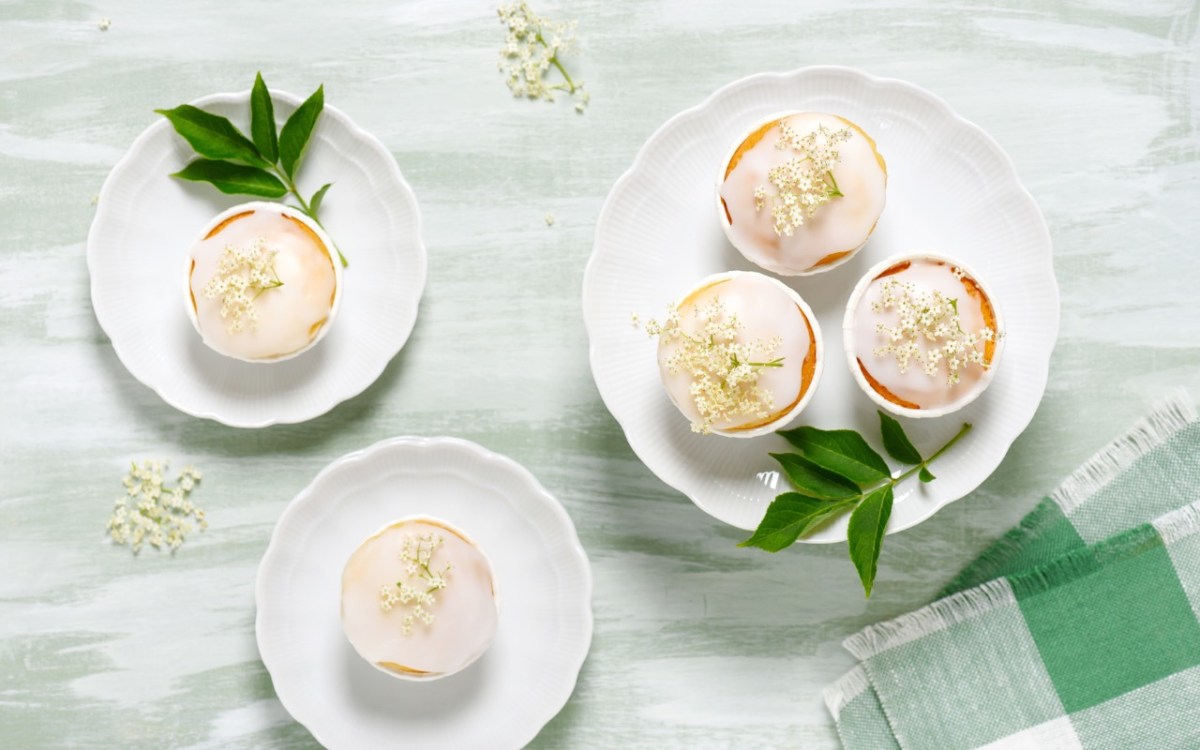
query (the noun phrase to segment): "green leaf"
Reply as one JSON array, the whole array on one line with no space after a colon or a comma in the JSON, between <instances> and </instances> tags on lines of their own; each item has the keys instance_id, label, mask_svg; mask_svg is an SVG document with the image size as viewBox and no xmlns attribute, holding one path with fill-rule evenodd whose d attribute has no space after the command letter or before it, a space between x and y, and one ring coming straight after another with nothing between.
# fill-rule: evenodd
<instances>
[{"instance_id":1,"label":"green leaf","mask_svg":"<svg viewBox=\"0 0 1200 750\"><path fill-rule=\"evenodd\" d=\"M279 159L278 142L272 100L268 89L260 73L258 73L251 94L251 134L255 145L262 156L273 165Z\"/></svg>"},{"instance_id":2,"label":"green leaf","mask_svg":"<svg viewBox=\"0 0 1200 750\"><path fill-rule=\"evenodd\" d=\"M859 574L866 596L870 597L877 571L877 566L885 530L893 506L893 490L890 484L867 495L855 508L850 518L848 530L848 540L850 556Z\"/></svg>"},{"instance_id":3,"label":"green leaf","mask_svg":"<svg viewBox=\"0 0 1200 750\"><path fill-rule=\"evenodd\" d=\"M899 422L883 412L879 412L883 442L886 450L891 457L900 462L911 465L921 464L923 460L918 450L912 445Z\"/></svg>"},{"instance_id":4,"label":"green leaf","mask_svg":"<svg viewBox=\"0 0 1200 750\"><path fill-rule=\"evenodd\" d=\"M812 462L861 486L870 486L890 477L890 469L880 455L871 448L860 434L852 430L823 430L808 426L778 432Z\"/></svg>"},{"instance_id":5,"label":"green leaf","mask_svg":"<svg viewBox=\"0 0 1200 750\"><path fill-rule=\"evenodd\" d=\"M849 506L850 502L838 502L832 503L793 492L779 495L770 505L762 521L752 536L740 543L739 547L755 547L772 552L777 552L793 544L799 536L803 535Z\"/></svg>"},{"instance_id":6,"label":"green leaf","mask_svg":"<svg viewBox=\"0 0 1200 750\"><path fill-rule=\"evenodd\" d=\"M213 159L230 160L263 167L270 165L259 153L254 144L248 139L226 118L208 113L190 105L183 105L170 110L154 110L169 120L176 131L186 140L199 155Z\"/></svg>"},{"instance_id":7,"label":"green leaf","mask_svg":"<svg viewBox=\"0 0 1200 750\"><path fill-rule=\"evenodd\" d=\"M290 116L280 132L279 139L279 150L280 162L286 174L293 179L318 118L324 107L323 84Z\"/></svg>"},{"instance_id":8,"label":"green leaf","mask_svg":"<svg viewBox=\"0 0 1200 750\"><path fill-rule=\"evenodd\" d=\"M822 500L843 500L861 495L861 489L852 482L835 473L826 470L803 456L795 454L770 454L782 467L785 474L798 493Z\"/></svg>"},{"instance_id":9,"label":"green leaf","mask_svg":"<svg viewBox=\"0 0 1200 750\"><path fill-rule=\"evenodd\" d=\"M922 466L920 470L918 475L921 482L928 483L934 481L937 477L931 473L927 467Z\"/></svg>"},{"instance_id":10,"label":"green leaf","mask_svg":"<svg viewBox=\"0 0 1200 750\"><path fill-rule=\"evenodd\" d=\"M278 178L263 169L222 161L207 159L197 159L188 164L184 169L171 175L180 179L210 183L223 193L275 198L282 197L287 193L287 189Z\"/></svg>"},{"instance_id":11,"label":"green leaf","mask_svg":"<svg viewBox=\"0 0 1200 750\"><path fill-rule=\"evenodd\" d=\"M314 219L317 217L321 204L326 193L333 183L327 183L317 190L309 202L309 213Z\"/></svg>"}]
</instances>

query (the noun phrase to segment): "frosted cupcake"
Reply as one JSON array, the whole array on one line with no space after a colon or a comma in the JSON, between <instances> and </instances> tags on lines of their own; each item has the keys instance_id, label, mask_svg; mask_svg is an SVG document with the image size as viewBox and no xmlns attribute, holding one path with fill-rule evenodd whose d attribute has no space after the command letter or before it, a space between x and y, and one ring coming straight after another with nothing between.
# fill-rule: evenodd
<instances>
[{"instance_id":1,"label":"frosted cupcake","mask_svg":"<svg viewBox=\"0 0 1200 750\"><path fill-rule=\"evenodd\" d=\"M497 626L498 600L491 564L476 543L451 523L430 517L416 516L395 521L365 540L349 558L342 575L341 618L345 634L357 653L379 670L405 680L433 680L459 672L477 660L490 646Z\"/></svg>"},{"instance_id":2,"label":"frosted cupcake","mask_svg":"<svg viewBox=\"0 0 1200 750\"><path fill-rule=\"evenodd\" d=\"M799 414L814 393L823 362L823 349L815 317L801 296L778 280L753 272L728 272L704 278L669 311L665 321L648 321L645 329L658 339L658 361L661 378L670 400L691 423L693 431L735 437L754 437L781 428Z\"/></svg>"},{"instance_id":3,"label":"frosted cupcake","mask_svg":"<svg viewBox=\"0 0 1200 750\"><path fill-rule=\"evenodd\" d=\"M955 411L972 402L992 380L1004 343L1003 323L993 298L977 275L953 259L927 254L892 257L873 267L859 282L849 300L843 325L844 345L848 363L859 385L878 405L896 414L911 417L935 417Z\"/></svg>"},{"instance_id":4,"label":"frosted cupcake","mask_svg":"<svg viewBox=\"0 0 1200 750\"><path fill-rule=\"evenodd\" d=\"M186 266L185 301L190 319L207 346L224 355L249 362L277 362L292 358L314 346L327 332L338 310L342 283L341 268L331 255L333 244L322 229L302 213L281 204L257 202L238 205L220 214L203 230L188 255Z\"/></svg>"},{"instance_id":5,"label":"frosted cupcake","mask_svg":"<svg viewBox=\"0 0 1200 750\"><path fill-rule=\"evenodd\" d=\"M833 114L807 112L774 117L752 131L736 145L722 167L717 186L719 219L730 242L749 260L762 268L783 275L807 275L823 272L844 263L866 243L884 209L887 178L886 164L870 136L852 121Z\"/></svg>"}]
</instances>

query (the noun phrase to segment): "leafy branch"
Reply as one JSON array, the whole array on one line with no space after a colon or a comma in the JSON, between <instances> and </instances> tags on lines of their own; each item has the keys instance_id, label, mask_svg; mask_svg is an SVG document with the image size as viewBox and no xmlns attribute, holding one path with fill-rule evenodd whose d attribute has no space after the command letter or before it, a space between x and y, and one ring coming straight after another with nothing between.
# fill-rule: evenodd
<instances>
[{"instance_id":1,"label":"leafy branch","mask_svg":"<svg viewBox=\"0 0 1200 750\"><path fill-rule=\"evenodd\" d=\"M251 137L247 138L229 119L186 104L172 109L154 110L165 117L201 158L197 158L172 176L180 179L210 183L223 193L278 199L290 194L299 204L296 208L322 227L318 212L331 183L324 184L306 201L294 181L325 103L322 85L292 113L281 129L277 128L271 96L260 72L251 91ZM335 243L335 249L343 266L349 264Z\"/></svg>"},{"instance_id":2,"label":"leafy branch","mask_svg":"<svg viewBox=\"0 0 1200 750\"><path fill-rule=\"evenodd\" d=\"M775 498L755 532L738 546L778 552L842 513L851 510L848 532L849 554L859 574L866 596L871 596L885 529L892 510L895 486L916 473L921 482L935 481L929 465L957 443L972 427L968 422L943 446L925 458L910 441L899 421L879 411L882 440L887 453L895 460L910 467L894 476L884 460L857 431L849 430L822 430L808 426L778 432L794 447L795 452L771 455L780 465L794 489Z\"/></svg>"}]
</instances>

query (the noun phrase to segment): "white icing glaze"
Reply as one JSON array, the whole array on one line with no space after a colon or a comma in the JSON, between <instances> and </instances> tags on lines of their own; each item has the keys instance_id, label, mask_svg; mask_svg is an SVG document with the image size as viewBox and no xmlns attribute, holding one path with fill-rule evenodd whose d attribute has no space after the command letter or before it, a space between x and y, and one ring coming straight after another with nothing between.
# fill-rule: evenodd
<instances>
[{"instance_id":1,"label":"white icing glaze","mask_svg":"<svg viewBox=\"0 0 1200 750\"><path fill-rule=\"evenodd\" d=\"M928 375L920 364L911 363L906 372L901 373L894 356L876 356L874 349L888 344L886 337L878 332L877 323L896 326L899 322L896 310L874 311L871 305L880 299L880 286L886 278L914 284L918 290L939 291L947 298L957 299L960 324L965 331L980 332L985 325L982 298L970 293L966 282L955 277L950 264L938 260L914 259L906 270L881 278L874 278L856 304L853 317L853 352L875 380L901 399L918 405L923 409L946 407L964 401L980 387L987 372L978 364L969 364L960 371L960 381L954 385L948 385L946 364L941 364L936 375ZM935 347L923 339L917 343L922 355Z\"/></svg>"},{"instance_id":2,"label":"white icing glaze","mask_svg":"<svg viewBox=\"0 0 1200 750\"><path fill-rule=\"evenodd\" d=\"M195 304L194 321L206 344L221 354L248 360L272 360L292 354L308 346L328 324L333 310L337 277L334 261L313 227L311 233L296 223L304 219L271 204L260 203L246 206L250 214L234 220L213 236L197 242L189 254L195 268L190 268L189 287L191 294L188 304ZM248 245L261 236L268 249L276 251L275 271L284 285L263 291L254 301L258 319L256 328L230 333L220 314L221 298L207 299L203 293L204 287L216 275L220 257L227 245ZM228 215L240 213L234 208Z\"/></svg>"},{"instance_id":3,"label":"white icing glaze","mask_svg":"<svg viewBox=\"0 0 1200 750\"><path fill-rule=\"evenodd\" d=\"M838 264L816 265L831 254L858 250L865 244L885 206L886 173L871 142L853 123L835 115L820 113L801 113L784 118L802 135L822 125L834 131L850 127L853 136L840 146L841 159L832 171L843 196L830 199L790 236L780 236L775 233L769 205L756 210L753 192L760 186L766 186L769 192L775 192L768 179L769 170L792 159L796 152L776 148L780 132L777 124L769 129L758 143L745 152L736 166L720 184L719 193L729 211L728 219L719 205L721 220L730 240L747 259L768 270L785 275L824 271ZM722 174L728 165L722 164Z\"/></svg>"},{"instance_id":4,"label":"white icing glaze","mask_svg":"<svg viewBox=\"0 0 1200 750\"><path fill-rule=\"evenodd\" d=\"M408 679L431 679L459 672L480 657L490 646L497 626L498 608L491 566L481 550L452 525L437 519L416 517L397 521L365 540L348 560L342 575L341 615L344 632L359 655L384 672ZM453 567L447 574L447 586L436 593L436 603L429 608L436 618L430 625L416 622L410 635L402 634L401 621L408 606L398 605L388 612L380 608L380 588L393 585L405 575L401 551L406 535L427 532L441 535L445 542L435 550L431 566L439 569L449 562ZM428 674L404 674L384 666L384 662Z\"/></svg>"},{"instance_id":5,"label":"white icing glaze","mask_svg":"<svg viewBox=\"0 0 1200 750\"><path fill-rule=\"evenodd\" d=\"M782 343L773 358L784 357L781 367L760 368L758 384L772 393L774 411L786 410L801 395L803 363L813 343L804 314L780 283L760 274L749 272L736 272L703 279L695 288L702 290L688 297L686 305L680 308L681 326L689 335L704 327L694 314L694 308L708 304L714 297L719 297L729 315L737 314L743 326L737 337L739 344L781 336ZM669 343L660 341L658 358L661 377L671 401L689 420L695 422L701 419L690 392L692 377L686 372L669 373L667 363L680 344L676 342ZM714 424L714 428L725 430L762 421L753 414Z\"/></svg>"}]
</instances>

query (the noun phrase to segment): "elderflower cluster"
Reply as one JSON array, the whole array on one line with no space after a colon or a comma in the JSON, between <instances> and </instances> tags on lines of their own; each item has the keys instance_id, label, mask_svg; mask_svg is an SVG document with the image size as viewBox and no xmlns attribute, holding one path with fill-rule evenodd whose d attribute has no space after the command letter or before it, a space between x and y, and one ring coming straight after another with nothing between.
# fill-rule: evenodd
<instances>
[{"instance_id":1,"label":"elderflower cluster","mask_svg":"<svg viewBox=\"0 0 1200 750\"><path fill-rule=\"evenodd\" d=\"M678 345L666 363L670 374L685 372L691 377L690 394L701 418L692 424L692 431L704 434L711 433L715 424L747 416L764 419L770 415L773 405L773 397L770 391L757 385L762 368L782 366L783 358L770 359L783 343L781 337L740 343L738 337L742 324L735 313L730 314L717 296L710 301L692 308L698 324L692 333L686 328L679 308L672 303L663 322L650 320L644 326L647 333L665 343ZM637 328L642 325L636 314L632 321Z\"/></svg>"},{"instance_id":2,"label":"elderflower cluster","mask_svg":"<svg viewBox=\"0 0 1200 750\"><path fill-rule=\"evenodd\" d=\"M434 622L436 616L428 609L436 604L436 592L447 588L447 575L452 567L448 562L438 571L433 566L433 558L436 551L444 542L444 537L428 532L419 535L409 534L403 540L400 556L404 564L406 579L398 581L392 586L382 586L380 592L380 607L385 612L389 612L396 607L412 605L401 620L402 635L411 635L414 626L418 620L428 626Z\"/></svg>"},{"instance_id":3,"label":"elderflower cluster","mask_svg":"<svg viewBox=\"0 0 1200 750\"><path fill-rule=\"evenodd\" d=\"M168 487L163 480L168 464L164 461L144 461L139 464L134 462L123 481L126 493L117 499L106 527L108 534L116 544L129 545L136 554L145 542L156 548L177 549L193 529L192 519L201 531L208 526L204 511L194 506L188 497L202 477L201 472L190 465L185 467L178 476L175 487Z\"/></svg>"},{"instance_id":4,"label":"elderflower cluster","mask_svg":"<svg viewBox=\"0 0 1200 750\"><path fill-rule=\"evenodd\" d=\"M768 171L768 179L776 192L768 193L766 186L761 185L756 188L754 194L756 210L761 210L769 204L776 234L780 236L790 236L811 217L818 208L834 197L842 196L832 171L839 161L841 156L838 145L848 140L852 134L849 128L833 131L820 124L815 130L802 135L785 120L780 124L780 135L775 148L796 152L795 156Z\"/></svg>"},{"instance_id":5,"label":"elderflower cluster","mask_svg":"<svg viewBox=\"0 0 1200 750\"><path fill-rule=\"evenodd\" d=\"M576 34L577 22L554 22L536 16L526 2L522 1L499 5L498 12L500 20L507 28L506 42L501 51L498 66L514 96L554 102L556 92L563 92L570 97L576 97L575 110L582 114L590 100L590 94L584 91L584 84L574 82L562 64L559 55L574 50L577 44ZM561 75L562 82L552 84L546 79L552 67Z\"/></svg>"},{"instance_id":6,"label":"elderflower cluster","mask_svg":"<svg viewBox=\"0 0 1200 750\"><path fill-rule=\"evenodd\" d=\"M961 372L972 363L987 369L989 365L984 358L986 343L994 340L997 332L986 326L977 332L965 331L961 326L956 299L948 298L937 290L920 290L915 284L887 278L880 285L880 298L872 303L872 310L877 313L893 310L898 323L894 326L879 322L875 330L887 338L887 344L874 350L876 356L894 356L900 373L905 373L913 362L933 378L944 368L947 385L956 385L960 380ZM954 275L959 279L963 278L962 270L955 268Z\"/></svg>"},{"instance_id":7,"label":"elderflower cluster","mask_svg":"<svg viewBox=\"0 0 1200 750\"><path fill-rule=\"evenodd\" d=\"M275 269L276 251L267 249L264 238L259 237L247 246L226 245L218 261L217 273L208 281L202 292L206 299L221 298L220 316L227 321L227 331L231 333L255 329L258 324L254 301L263 291L284 285Z\"/></svg>"}]
</instances>

